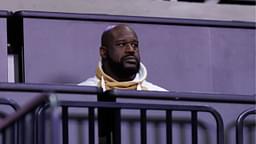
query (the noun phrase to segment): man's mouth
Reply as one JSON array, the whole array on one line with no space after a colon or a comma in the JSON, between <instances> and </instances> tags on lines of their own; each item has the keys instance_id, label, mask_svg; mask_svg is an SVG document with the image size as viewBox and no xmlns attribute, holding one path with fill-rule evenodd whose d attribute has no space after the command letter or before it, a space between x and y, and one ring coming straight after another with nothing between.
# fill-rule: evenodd
<instances>
[{"instance_id":1,"label":"man's mouth","mask_svg":"<svg viewBox=\"0 0 256 144\"><path fill-rule=\"evenodd\" d=\"M124 60L123 58L124 62L131 64L137 64L137 62L138 62L136 57L132 56L126 56L125 58L124 56Z\"/></svg>"}]
</instances>

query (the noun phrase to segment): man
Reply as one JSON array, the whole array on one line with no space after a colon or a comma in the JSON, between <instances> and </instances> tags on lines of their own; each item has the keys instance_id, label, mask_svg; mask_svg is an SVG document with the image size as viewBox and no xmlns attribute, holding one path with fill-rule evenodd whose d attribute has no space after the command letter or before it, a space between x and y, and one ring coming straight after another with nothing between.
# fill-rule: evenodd
<instances>
[{"instance_id":1,"label":"man","mask_svg":"<svg viewBox=\"0 0 256 144\"><path fill-rule=\"evenodd\" d=\"M151 83L146 81L147 73L145 66L140 62L139 43L138 38L134 30L130 27L124 24L118 24L120 25L109 26L103 33L101 39L101 43L100 52L101 60L96 70L96 76L88 79L78 85L97 86L102 87L104 91L107 90L116 88L117 89L129 89L140 90L163 91L167 91L166 89L162 88Z\"/></svg>"},{"instance_id":2,"label":"man","mask_svg":"<svg viewBox=\"0 0 256 144\"><path fill-rule=\"evenodd\" d=\"M118 25L110 26L103 32L101 39L100 55L101 59L96 70L96 76L88 79L78 85L95 86L101 87L103 90L116 89L126 89L143 90L162 91L166 91L166 90L149 82L146 81L147 72L145 66L140 62L139 43L138 38L134 30L128 26L123 24ZM99 109L98 114L99 135L100 139L98 143L103 144L113 143L116 135L118 135L118 130L116 130L116 125L120 125L120 121L118 119L120 116L120 110L110 109ZM99 95L99 100L108 101L109 97Z\"/></svg>"}]
</instances>

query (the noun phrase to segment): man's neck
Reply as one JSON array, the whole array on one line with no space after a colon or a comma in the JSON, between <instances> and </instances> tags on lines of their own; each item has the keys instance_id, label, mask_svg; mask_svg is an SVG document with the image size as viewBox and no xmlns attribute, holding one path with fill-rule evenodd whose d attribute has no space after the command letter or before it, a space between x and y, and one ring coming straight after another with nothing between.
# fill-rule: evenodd
<instances>
[{"instance_id":1,"label":"man's neck","mask_svg":"<svg viewBox=\"0 0 256 144\"><path fill-rule=\"evenodd\" d=\"M132 81L136 76L136 74L130 75L124 72L118 71L114 69L109 68L108 66L102 65L103 72L109 76L117 81L121 82L128 81Z\"/></svg>"}]
</instances>

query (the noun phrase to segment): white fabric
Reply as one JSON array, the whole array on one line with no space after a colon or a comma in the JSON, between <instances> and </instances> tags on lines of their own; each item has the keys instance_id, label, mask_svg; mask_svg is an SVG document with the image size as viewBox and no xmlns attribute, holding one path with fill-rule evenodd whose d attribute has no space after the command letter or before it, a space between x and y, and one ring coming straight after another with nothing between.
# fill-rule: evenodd
<instances>
[{"instance_id":1,"label":"white fabric","mask_svg":"<svg viewBox=\"0 0 256 144\"><path fill-rule=\"evenodd\" d=\"M141 83L141 86L146 88L147 90L152 91L167 91L167 90L151 83L145 80ZM78 84L80 86L97 86L95 87L99 86L99 82L100 80L95 76L93 77L92 77ZM133 81L135 81L135 82L143 80L147 75L147 71L145 67L141 62L140 65L140 69L135 78ZM105 87L104 83L102 83L100 84L104 91L105 91ZM141 90L143 89L139 86L138 85L137 90ZM98 64L101 66L101 63Z\"/></svg>"}]
</instances>

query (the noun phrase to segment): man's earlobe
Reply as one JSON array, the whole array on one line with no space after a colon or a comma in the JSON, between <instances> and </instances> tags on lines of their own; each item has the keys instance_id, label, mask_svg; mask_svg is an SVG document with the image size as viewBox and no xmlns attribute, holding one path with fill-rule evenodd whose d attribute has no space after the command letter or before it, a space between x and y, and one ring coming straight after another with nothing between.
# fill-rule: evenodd
<instances>
[{"instance_id":1,"label":"man's earlobe","mask_svg":"<svg viewBox=\"0 0 256 144\"><path fill-rule=\"evenodd\" d=\"M100 54L101 58L104 58L102 59L106 58L107 52L107 48L103 46L101 46L100 49Z\"/></svg>"}]
</instances>

